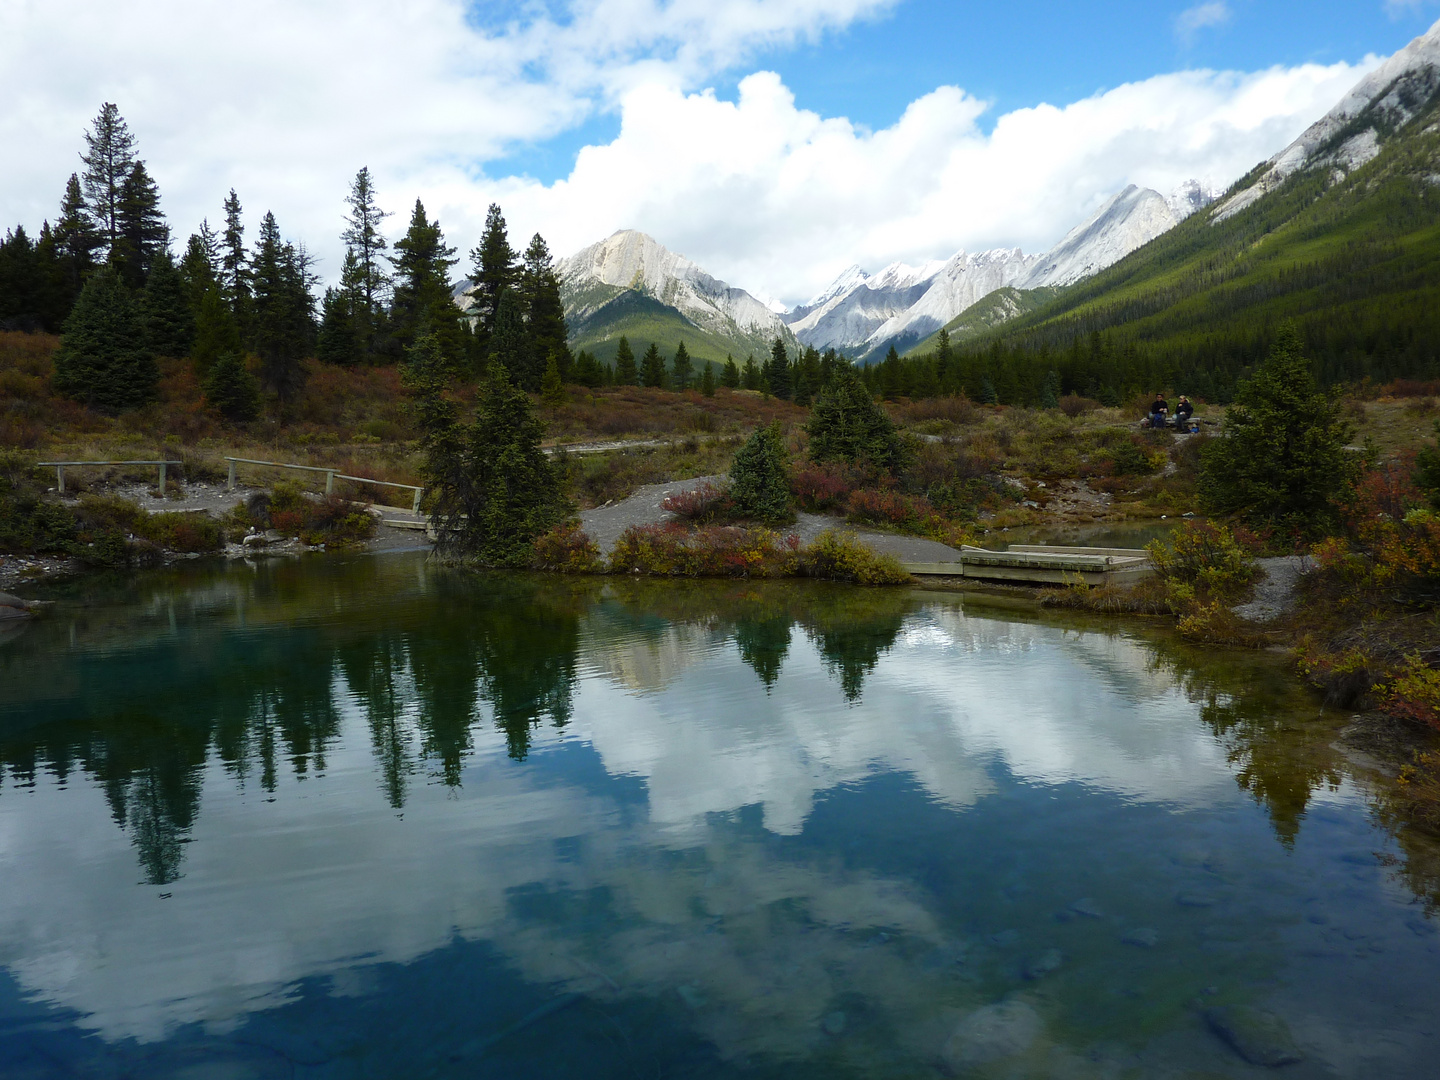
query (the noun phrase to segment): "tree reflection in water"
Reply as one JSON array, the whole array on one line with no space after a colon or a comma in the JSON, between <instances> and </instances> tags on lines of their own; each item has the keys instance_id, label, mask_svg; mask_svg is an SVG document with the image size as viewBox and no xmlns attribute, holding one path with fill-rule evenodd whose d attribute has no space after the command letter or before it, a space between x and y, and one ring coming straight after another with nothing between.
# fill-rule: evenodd
<instances>
[{"instance_id":1,"label":"tree reflection in water","mask_svg":"<svg viewBox=\"0 0 1440 1080\"><path fill-rule=\"evenodd\" d=\"M275 791L282 768L298 777L323 773L346 709L364 714L383 797L396 810L405 807L409 785L426 771L446 785L459 785L479 731L493 723L513 760L527 758L537 726L568 724L583 650L603 647L605 634L655 639L680 627L734 645L767 689L777 682L798 628L812 642L848 703L860 702L867 677L927 599L912 592L787 583L676 583L626 579L572 580L515 575L475 575L426 568L402 559L331 560L260 565L188 566L116 582L110 595L88 596L85 607L65 607L0 648L0 675L10 698L0 719L0 783L31 785L42 770L62 780L78 768L101 784L115 822L130 834L147 882L169 884L182 873L184 846L199 812L204 769L213 756L239 785ZM1347 770L1333 745L1338 725L1269 656L1193 650L1157 634L1150 644L1155 664L1178 681L1226 752L1238 784L1266 808L1280 843L1293 846L1315 791L1340 784ZM1116 633L1115 625L1076 618L1067 624L1101 635ZM1434 846L1405 837L1419 851ZM1067 619L1046 614L1047 626Z\"/></svg>"}]
</instances>

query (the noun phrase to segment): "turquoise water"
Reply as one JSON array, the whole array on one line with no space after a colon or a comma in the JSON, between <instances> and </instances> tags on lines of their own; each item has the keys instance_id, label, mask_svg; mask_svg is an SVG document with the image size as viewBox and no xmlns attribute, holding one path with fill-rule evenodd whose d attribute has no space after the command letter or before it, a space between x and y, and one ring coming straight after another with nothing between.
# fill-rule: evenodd
<instances>
[{"instance_id":1,"label":"turquoise water","mask_svg":"<svg viewBox=\"0 0 1440 1080\"><path fill-rule=\"evenodd\" d=\"M1144 628L991 609L952 596L807 585L683 584L461 575L403 555L231 565L199 563L61 594L49 615L0 646L0 1077L1242 1077L1272 1073L1296 1077L1430 1077L1440 1056L1440 941L1422 903L1424 841L1398 841L1377 822L1371 787L1333 747L1337 727L1270 656L1192 651Z\"/></svg>"}]
</instances>

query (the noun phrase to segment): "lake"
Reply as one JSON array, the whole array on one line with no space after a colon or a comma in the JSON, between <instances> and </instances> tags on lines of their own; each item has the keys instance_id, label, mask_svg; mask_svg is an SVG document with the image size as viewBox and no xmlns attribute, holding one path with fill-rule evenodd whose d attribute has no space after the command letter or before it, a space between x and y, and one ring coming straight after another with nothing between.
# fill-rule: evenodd
<instances>
[{"instance_id":1,"label":"lake","mask_svg":"<svg viewBox=\"0 0 1440 1080\"><path fill-rule=\"evenodd\" d=\"M1247 1077L1431 1077L1440 1054L1440 938L1426 908L1430 842L1389 828L1373 780L1335 748L1345 716L1326 715L1276 655L1192 650L1153 626L1001 607L975 596L795 583L690 583L463 574L409 554L227 564L207 561L56 589L56 607L0 647L0 1077Z\"/></svg>"}]
</instances>

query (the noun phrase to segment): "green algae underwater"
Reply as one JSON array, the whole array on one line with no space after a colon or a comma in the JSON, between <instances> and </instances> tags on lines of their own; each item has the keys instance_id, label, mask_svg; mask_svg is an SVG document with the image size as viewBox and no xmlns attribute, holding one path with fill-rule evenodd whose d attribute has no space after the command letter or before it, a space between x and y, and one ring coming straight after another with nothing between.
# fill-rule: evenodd
<instances>
[{"instance_id":1,"label":"green algae underwater","mask_svg":"<svg viewBox=\"0 0 1440 1080\"><path fill-rule=\"evenodd\" d=\"M1279 656L1194 649L1147 625L992 606L979 597L798 582L674 582L458 573L413 554L198 563L53 590L54 608L0 645L0 1075L182 1077L998 1077L1427 1076L1440 1050L1440 937L1428 916L1437 846L1384 814L1381 777L1336 747L1346 716L1323 713Z\"/></svg>"}]
</instances>

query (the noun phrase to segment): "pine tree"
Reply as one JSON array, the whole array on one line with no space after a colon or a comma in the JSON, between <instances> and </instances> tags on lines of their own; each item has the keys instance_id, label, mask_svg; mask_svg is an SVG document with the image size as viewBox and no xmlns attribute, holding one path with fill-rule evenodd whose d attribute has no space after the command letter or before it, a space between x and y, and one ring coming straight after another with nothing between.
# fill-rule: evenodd
<instances>
[{"instance_id":1,"label":"pine tree","mask_svg":"<svg viewBox=\"0 0 1440 1080\"><path fill-rule=\"evenodd\" d=\"M244 228L242 220L242 207L236 193L232 187L223 205L226 218L226 226L222 235L221 274L222 292L238 322L244 327L248 315L249 289L249 268L244 242Z\"/></svg>"},{"instance_id":2,"label":"pine tree","mask_svg":"<svg viewBox=\"0 0 1440 1080\"><path fill-rule=\"evenodd\" d=\"M70 305L78 295L84 281L96 264L96 253L104 241L96 231L94 222L87 209L78 176L72 173L67 183L60 209L60 216L55 230L57 247Z\"/></svg>"},{"instance_id":3,"label":"pine tree","mask_svg":"<svg viewBox=\"0 0 1440 1080\"><path fill-rule=\"evenodd\" d=\"M390 323L392 337L403 355L423 333L433 333L440 353L450 370L457 371L462 367L467 346L467 333L459 310L453 302L450 270L455 264L455 249L446 245L439 222L428 219L423 203L417 198L405 236L394 244L395 256L390 260L394 270L394 284Z\"/></svg>"},{"instance_id":4,"label":"pine tree","mask_svg":"<svg viewBox=\"0 0 1440 1080\"><path fill-rule=\"evenodd\" d=\"M348 290L328 287L321 300L321 317L316 339L316 358L324 363L343 366L354 364L360 355L362 346L357 331L357 322L352 295Z\"/></svg>"},{"instance_id":5,"label":"pine tree","mask_svg":"<svg viewBox=\"0 0 1440 1080\"><path fill-rule=\"evenodd\" d=\"M573 377L576 384L589 388L596 388L605 384L604 370L597 361L594 355L587 351L582 350L575 358Z\"/></svg>"},{"instance_id":6,"label":"pine tree","mask_svg":"<svg viewBox=\"0 0 1440 1080\"><path fill-rule=\"evenodd\" d=\"M202 221L199 231L189 237L179 268L188 290L192 306L197 312L201 297L213 286L219 286L221 268L218 236L208 227L208 219Z\"/></svg>"},{"instance_id":7,"label":"pine tree","mask_svg":"<svg viewBox=\"0 0 1440 1080\"><path fill-rule=\"evenodd\" d=\"M739 368L731 355L727 354L726 360L720 380L721 385L734 390L740 386L741 377Z\"/></svg>"},{"instance_id":8,"label":"pine tree","mask_svg":"<svg viewBox=\"0 0 1440 1080\"><path fill-rule=\"evenodd\" d=\"M246 422L258 417L260 410L260 388L258 380L246 369L242 357L236 352L225 352L216 359L203 385L207 405L228 419L237 422Z\"/></svg>"},{"instance_id":9,"label":"pine tree","mask_svg":"<svg viewBox=\"0 0 1440 1080\"><path fill-rule=\"evenodd\" d=\"M239 354L242 348L241 334L233 314L221 293L219 283L212 283L205 291L195 309L195 333L190 356L197 372L203 377L210 371L222 356L232 353Z\"/></svg>"},{"instance_id":10,"label":"pine tree","mask_svg":"<svg viewBox=\"0 0 1440 1080\"><path fill-rule=\"evenodd\" d=\"M664 386L666 379L665 366L657 345L652 341L643 355L640 364L640 380L642 386L659 388Z\"/></svg>"},{"instance_id":11,"label":"pine tree","mask_svg":"<svg viewBox=\"0 0 1440 1080\"><path fill-rule=\"evenodd\" d=\"M1344 449L1353 431L1342 415L1338 401L1318 389L1294 323L1281 326L1267 359L1249 380L1241 383L1225 420L1224 438L1213 440L1202 452L1199 492L1206 508L1215 513L1235 513L1251 524L1273 524L1302 535L1318 535L1334 519L1336 498L1354 477L1355 461Z\"/></svg>"},{"instance_id":12,"label":"pine tree","mask_svg":"<svg viewBox=\"0 0 1440 1080\"><path fill-rule=\"evenodd\" d=\"M506 223L499 204L490 204L480 243L470 253L473 266L472 275L473 287L471 292L474 302L471 312L479 321L481 331L486 337L493 332L500 308L501 297L515 286L517 273L516 254L509 243Z\"/></svg>"},{"instance_id":13,"label":"pine tree","mask_svg":"<svg viewBox=\"0 0 1440 1080\"><path fill-rule=\"evenodd\" d=\"M979 389L979 399L982 404L989 405L995 405L999 403L999 395L992 380L987 376L981 378Z\"/></svg>"},{"instance_id":14,"label":"pine tree","mask_svg":"<svg viewBox=\"0 0 1440 1080\"><path fill-rule=\"evenodd\" d=\"M169 228L159 208L159 189L149 175L143 161L135 161L122 188L118 212L119 236L111 250L110 259L120 270L127 283L134 289L143 288L155 259L162 250L169 250Z\"/></svg>"},{"instance_id":15,"label":"pine tree","mask_svg":"<svg viewBox=\"0 0 1440 1080\"><path fill-rule=\"evenodd\" d=\"M380 329L384 314L383 305L391 282L382 263L383 253L389 246L379 228L389 214L380 210L375 201L375 194L368 167L361 167L345 200L350 209L341 238L346 246L347 257L353 260L354 278L350 288L363 359L373 361L377 352Z\"/></svg>"},{"instance_id":16,"label":"pine tree","mask_svg":"<svg viewBox=\"0 0 1440 1080\"><path fill-rule=\"evenodd\" d=\"M115 105L107 102L93 121L91 130L85 133L87 152L80 156L86 167L82 182L88 215L98 228L101 250L108 259L120 237L120 206L123 188L135 160L134 150L135 140Z\"/></svg>"},{"instance_id":17,"label":"pine tree","mask_svg":"<svg viewBox=\"0 0 1440 1080\"><path fill-rule=\"evenodd\" d=\"M267 212L261 225L251 272L253 313L250 330L255 352L260 357L262 381L284 403L291 400L304 385L307 375L303 362L312 345L314 300L309 290L311 283L304 254L282 240L273 213Z\"/></svg>"},{"instance_id":18,"label":"pine tree","mask_svg":"<svg viewBox=\"0 0 1440 1080\"><path fill-rule=\"evenodd\" d=\"M710 361L706 361L703 368L700 388L703 395L707 397L714 397L716 389L716 382L713 367Z\"/></svg>"},{"instance_id":19,"label":"pine tree","mask_svg":"<svg viewBox=\"0 0 1440 1080\"><path fill-rule=\"evenodd\" d=\"M903 450L900 438L893 424L876 402L857 371L850 367L836 372L829 386L815 403L807 429L810 438L809 453L815 462L836 460L892 472L902 462Z\"/></svg>"},{"instance_id":20,"label":"pine tree","mask_svg":"<svg viewBox=\"0 0 1440 1080\"><path fill-rule=\"evenodd\" d=\"M777 423L756 430L736 454L730 469L730 494L740 516L763 522L777 522L790 520L789 457L783 436Z\"/></svg>"},{"instance_id":21,"label":"pine tree","mask_svg":"<svg viewBox=\"0 0 1440 1080\"><path fill-rule=\"evenodd\" d=\"M636 359L627 338L623 335L618 342L614 371L614 384L620 386L632 386L638 384L638 377Z\"/></svg>"},{"instance_id":22,"label":"pine tree","mask_svg":"<svg viewBox=\"0 0 1440 1080\"><path fill-rule=\"evenodd\" d=\"M760 390L762 386L763 374L752 355L748 356L743 369L742 382L743 388L747 390Z\"/></svg>"},{"instance_id":23,"label":"pine tree","mask_svg":"<svg viewBox=\"0 0 1440 1080\"><path fill-rule=\"evenodd\" d=\"M814 347L806 347L794 363L794 398L796 405L809 406L823 385L820 354Z\"/></svg>"},{"instance_id":24,"label":"pine tree","mask_svg":"<svg viewBox=\"0 0 1440 1080\"><path fill-rule=\"evenodd\" d=\"M939 331L935 353L936 377L941 393L949 393L953 388L952 373L954 361L954 357L949 335L947 330L943 328Z\"/></svg>"},{"instance_id":25,"label":"pine tree","mask_svg":"<svg viewBox=\"0 0 1440 1080\"><path fill-rule=\"evenodd\" d=\"M101 267L87 281L66 323L61 345L55 356L52 383L58 393L103 412L116 413L143 405L154 397L159 374L152 355L146 347L144 328L132 296L113 268Z\"/></svg>"},{"instance_id":26,"label":"pine tree","mask_svg":"<svg viewBox=\"0 0 1440 1080\"><path fill-rule=\"evenodd\" d=\"M518 289L532 345L532 355L539 359L555 355L562 381L569 381L573 361L567 342L568 333L558 281L548 247L538 232L532 239L523 257L518 278Z\"/></svg>"},{"instance_id":27,"label":"pine tree","mask_svg":"<svg viewBox=\"0 0 1440 1080\"><path fill-rule=\"evenodd\" d=\"M693 365L683 339L677 346L672 365L671 385L675 390L683 392L688 389L693 372Z\"/></svg>"},{"instance_id":28,"label":"pine tree","mask_svg":"<svg viewBox=\"0 0 1440 1080\"><path fill-rule=\"evenodd\" d=\"M792 396L792 384L788 353L782 340L777 336L773 342L770 361L765 372L769 387L769 392L781 400L790 400Z\"/></svg>"},{"instance_id":29,"label":"pine tree","mask_svg":"<svg viewBox=\"0 0 1440 1080\"><path fill-rule=\"evenodd\" d=\"M8 232L0 244L0 328L34 332L43 328L39 282L39 268L36 249L22 225Z\"/></svg>"},{"instance_id":30,"label":"pine tree","mask_svg":"<svg viewBox=\"0 0 1440 1080\"><path fill-rule=\"evenodd\" d=\"M567 399L559 369L557 352L552 351L548 359L545 371L541 381L540 393L542 401L546 404L552 406L559 406L565 404Z\"/></svg>"},{"instance_id":31,"label":"pine tree","mask_svg":"<svg viewBox=\"0 0 1440 1080\"><path fill-rule=\"evenodd\" d=\"M187 286L167 249L162 248L152 262L148 280L141 296L141 306L148 348L154 355L175 358L189 356L195 335L195 315L190 303Z\"/></svg>"},{"instance_id":32,"label":"pine tree","mask_svg":"<svg viewBox=\"0 0 1440 1080\"><path fill-rule=\"evenodd\" d=\"M500 305L490 338L491 352L491 366L500 365L509 373L510 377L523 391L538 392L540 388L538 375L531 385L526 385L528 378L535 374L532 358L532 346L520 310L520 303L513 290L507 290L500 296Z\"/></svg>"}]
</instances>

